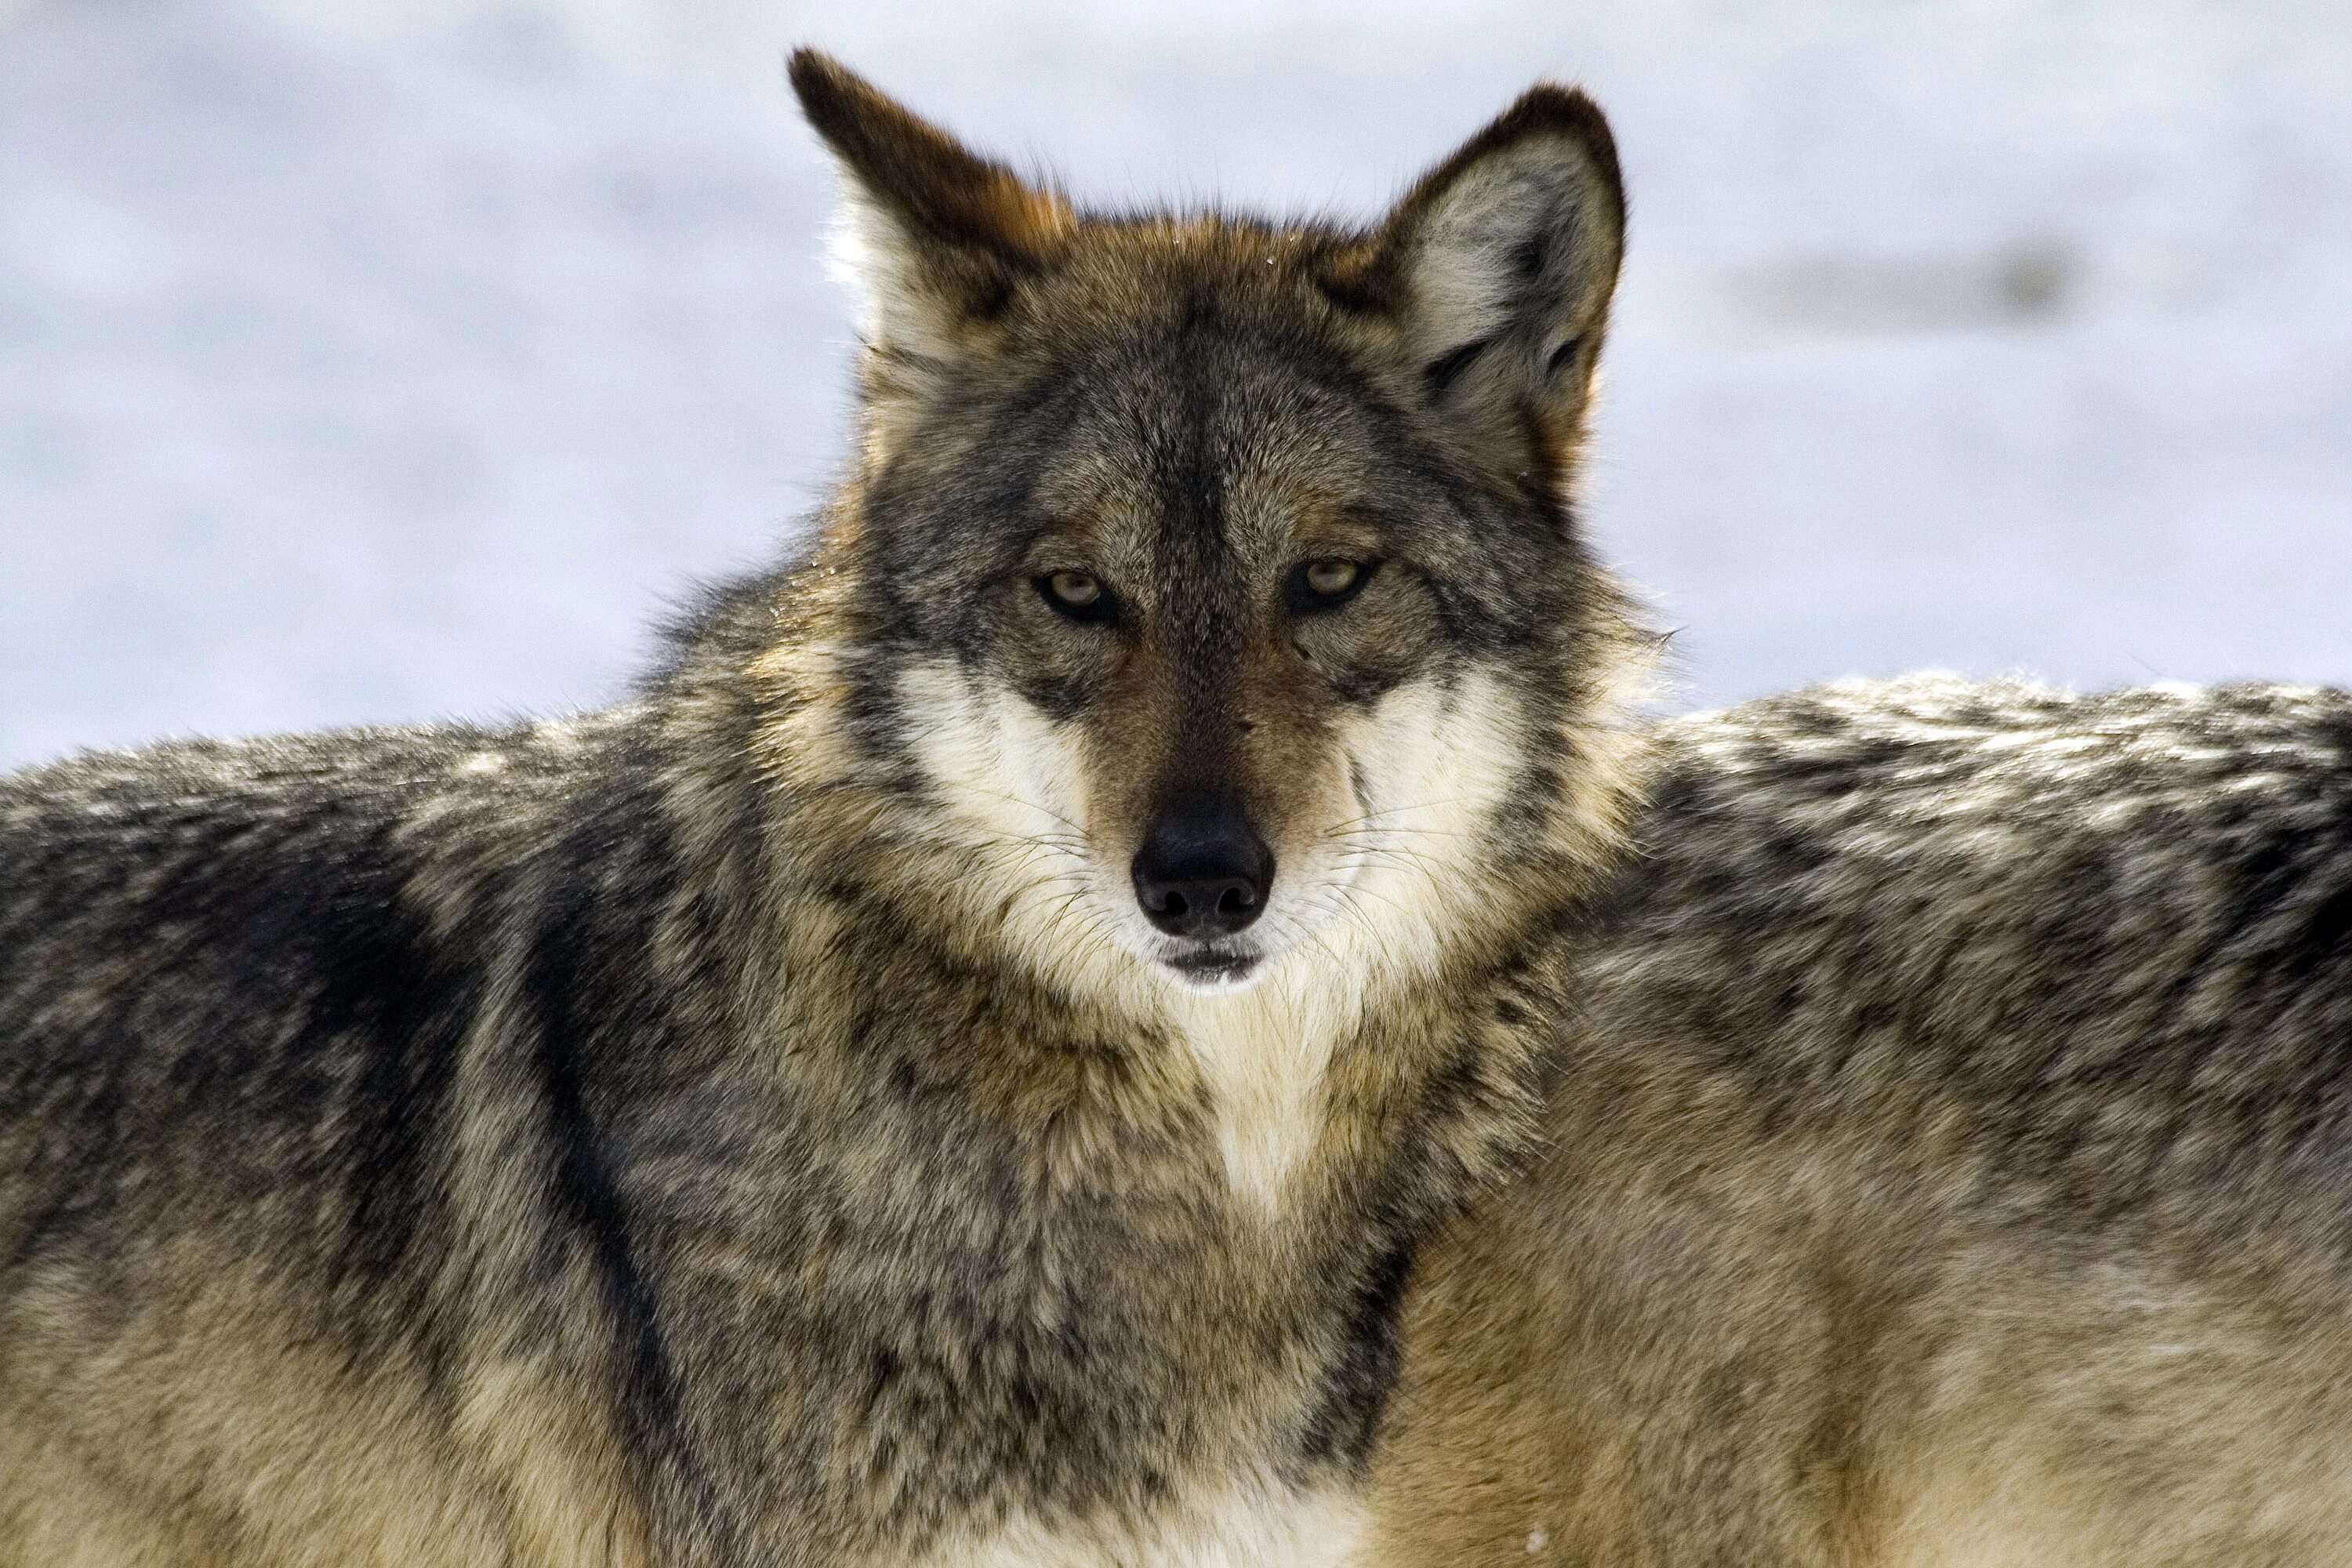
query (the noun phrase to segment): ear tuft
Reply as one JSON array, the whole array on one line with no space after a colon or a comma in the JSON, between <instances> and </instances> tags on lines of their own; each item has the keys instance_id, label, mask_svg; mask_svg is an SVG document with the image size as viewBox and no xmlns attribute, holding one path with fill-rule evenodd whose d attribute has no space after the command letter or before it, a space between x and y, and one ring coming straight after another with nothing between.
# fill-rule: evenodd
<instances>
[{"instance_id":1,"label":"ear tuft","mask_svg":"<svg viewBox=\"0 0 2352 1568\"><path fill-rule=\"evenodd\" d=\"M1057 192L1030 185L1001 163L979 156L828 56L803 47L791 56L788 75L807 120L837 159L845 180L843 261L868 298L866 331L877 345L934 355L950 350L962 327L999 311L1021 279L1051 265L1076 224L1075 213Z\"/></svg>"},{"instance_id":2,"label":"ear tuft","mask_svg":"<svg viewBox=\"0 0 2352 1568\"><path fill-rule=\"evenodd\" d=\"M1500 428L1519 428L1527 413L1554 438L1571 439L1580 416L1622 253L1625 207L1617 152L1605 118L1591 100L1577 90L1542 83L1412 186L1373 239L1365 280L1400 319L1430 400Z\"/></svg>"}]
</instances>

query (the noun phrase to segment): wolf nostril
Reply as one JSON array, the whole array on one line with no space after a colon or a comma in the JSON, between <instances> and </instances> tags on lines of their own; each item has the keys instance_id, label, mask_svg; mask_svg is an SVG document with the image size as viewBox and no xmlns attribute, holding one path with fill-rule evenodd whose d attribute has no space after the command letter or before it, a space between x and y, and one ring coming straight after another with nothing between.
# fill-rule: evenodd
<instances>
[{"instance_id":1,"label":"wolf nostril","mask_svg":"<svg viewBox=\"0 0 2352 1568\"><path fill-rule=\"evenodd\" d=\"M1231 791L1194 791L1174 795L1158 814L1133 861L1132 876L1139 906L1156 927L1173 935L1206 939L1234 933L1258 919L1270 889L1274 868L1272 853L1251 826Z\"/></svg>"}]
</instances>

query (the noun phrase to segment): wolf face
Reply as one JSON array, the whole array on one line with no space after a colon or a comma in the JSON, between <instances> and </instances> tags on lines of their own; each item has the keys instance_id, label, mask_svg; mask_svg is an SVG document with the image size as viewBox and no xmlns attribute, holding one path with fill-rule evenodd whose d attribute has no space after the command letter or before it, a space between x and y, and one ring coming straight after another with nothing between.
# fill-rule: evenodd
<instances>
[{"instance_id":1,"label":"wolf face","mask_svg":"<svg viewBox=\"0 0 2352 1568\"><path fill-rule=\"evenodd\" d=\"M1055 984L1144 1004L1262 983L1419 977L1508 907L1533 864L1580 854L1579 773L1615 600L1568 518L1568 490L1620 247L1623 206L1606 126L1580 94L1539 88L1412 189L1381 225L1360 233L1201 215L1094 216L966 151L822 57L802 55L793 81L846 176L842 257L866 296L864 463L822 568L841 574L847 622L835 675L862 761L887 763L930 847L955 860L943 898Z\"/></svg>"}]
</instances>

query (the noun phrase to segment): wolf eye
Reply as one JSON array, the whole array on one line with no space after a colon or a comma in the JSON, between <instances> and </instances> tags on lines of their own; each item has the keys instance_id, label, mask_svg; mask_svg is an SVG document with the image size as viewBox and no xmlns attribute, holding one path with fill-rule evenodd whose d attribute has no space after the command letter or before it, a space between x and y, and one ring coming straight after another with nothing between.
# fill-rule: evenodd
<instances>
[{"instance_id":1,"label":"wolf eye","mask_svg":"<svg viewBox=\"0 0 2352 1568\"><path fill-rule=\"evenodd\" d=\"M1305 569L1305 580L1308 587L1317 594L1329 596L1344 593L1356 583L1360 569L1355 563L1342 560L1327 560L1309 563Z\"/></svg>"},{"instance_id":2,"label":"wolf eye","mask_svg":"<svg viewBox=\"0 0 2352 1568\"><path fill-rule=\"evenodd\" d=\"M1052 572L1034 579L1034 587L1050 606L1071 619L1087 622L1101 622L1114 618L1116 603L1101 581L1090 573L1072 569Z\"/></svg>"},{"instance_id":3,"label":"wolf eye","mask_svg":"<svg viewBox=\"0 0 2352 1568\"><path fill-rule=\"evenodd\" d=\"M1335 608L1359 594L1375 571L1378 563L1334 557L1311 560L1296 567L1286 586L1289 607L1296 613L1314 613Z\"/></svg>"}]
</instances>

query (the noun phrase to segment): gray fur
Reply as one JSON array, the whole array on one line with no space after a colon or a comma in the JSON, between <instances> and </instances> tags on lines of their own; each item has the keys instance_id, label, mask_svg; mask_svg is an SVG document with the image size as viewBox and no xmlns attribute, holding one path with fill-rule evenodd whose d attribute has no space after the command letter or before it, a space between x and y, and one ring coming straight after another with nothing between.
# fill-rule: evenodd
<instances>
[{"instance_id":1,"label":"gray fur","mask_svg":"<svg viewBox=\"0 0 2352 1568\"><path fill-rule=\"evenodd\" d=\"M1926 679L1827 688L1666 724L1642 852L1585 930L1559 947L1573 1003L1535 1176L1463 1226L1436 1255L1409 1316L1409 1379L1383 1463L1384 1560L1408 1563L1811 1564L2321 1564L2352 1560L2352 697L2323 688L2163 689L2075 698L2034 686Z\"/></svg>"}]
</instances>

